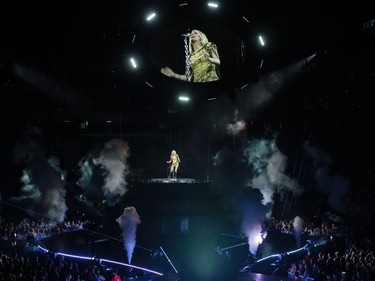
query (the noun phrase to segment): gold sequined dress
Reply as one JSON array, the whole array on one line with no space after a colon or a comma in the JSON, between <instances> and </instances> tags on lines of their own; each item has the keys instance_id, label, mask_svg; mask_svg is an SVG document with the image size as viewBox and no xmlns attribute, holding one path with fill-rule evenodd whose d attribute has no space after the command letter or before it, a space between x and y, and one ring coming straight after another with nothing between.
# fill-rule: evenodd
<instances>
[{"instance_id":1,"label":"gold sequined dress","mask_svg":"<svg viewBox=\"0 0 375 281\"><path fill-rule=\"evenodd\" d=\"M189 59L192 70L193 78L193 82L207 82L220 80L219 79L217 68L217 65L211 62L206 58L205 59L204 51L209 52L207 53L211 54L214 48L216 51L216 45L211 42L207 42L202 48L195 52L190 55Z\"/></svg>"}]
</instances>

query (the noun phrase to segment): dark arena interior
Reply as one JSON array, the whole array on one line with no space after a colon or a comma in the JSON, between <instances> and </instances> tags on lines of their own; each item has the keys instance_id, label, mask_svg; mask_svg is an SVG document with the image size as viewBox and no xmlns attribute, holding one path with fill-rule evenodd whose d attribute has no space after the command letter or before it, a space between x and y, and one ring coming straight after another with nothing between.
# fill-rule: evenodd
<instances>
[{"instance_id":1,"label":"dark arena interior","mask_svg":"<svg viewBox=\"0 0 375 281\"><path fill-rule=\"evenodd\" d=\"M375 280L374 226L374 137L371 129L374 118L373 102L375 90L375 14L369 3L331 1L266 1L255 3L248 1L109 1L12 2L2 11L0 45L0 110L2 131L0 141L0 280L89 281L101 280L178 281L277 281L281 280L320 281Z\"/></svg>"}]
</instances>

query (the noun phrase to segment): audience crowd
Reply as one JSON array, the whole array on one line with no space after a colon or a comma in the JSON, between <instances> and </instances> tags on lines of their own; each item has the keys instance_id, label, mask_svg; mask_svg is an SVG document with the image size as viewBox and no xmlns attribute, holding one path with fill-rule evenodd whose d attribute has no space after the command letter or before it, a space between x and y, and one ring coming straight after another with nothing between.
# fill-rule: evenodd
<instances>
[{"instance_id":1,"label":"audience crowd","mask_svg":"<svg viewBox=\"0 0 375 281\"><path fill-rule=\"evenodd\" d=\"M375 280L375 267L374 236L370 227L373 221L373 211L369 203L374 195L370 195L365 201L359 202L353 197L345 212L339 213L332 210L324 210L316 209L312 214L301 216L303 223L302 235L308 241L315 241L324 236L328 242L325 248L315 247L313 242L308 246L302 256L290 256L280 264L276 274L286 276L291 280L308 281L368 281ZM38 242L53 235L59 235L66 232L84 229L88 225L92 226L96 222L86 219L74 219L58 224L54 221L43 218L36 220L29 218L24 218L17 222L0 216L0 281L40 281L68 281L128 280L127 269L107 268L93 261L87 262L76 260L59 255L32 250L32 254L16 251L18 243L23 243L23 247L37 247ZM295 219L279 219L273 218L265 221L265 230L295 235Z\"/></svg>"}]
</instances>

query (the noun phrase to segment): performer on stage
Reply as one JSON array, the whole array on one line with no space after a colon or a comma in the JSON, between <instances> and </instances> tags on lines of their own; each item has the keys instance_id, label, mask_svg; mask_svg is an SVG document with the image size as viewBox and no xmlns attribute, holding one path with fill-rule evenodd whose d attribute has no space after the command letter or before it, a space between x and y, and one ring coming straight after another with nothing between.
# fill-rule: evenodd
<instances>
[{"instance_id":1,"label":"performer on stage","mask_svg":"<svg viewBox=\"0 0 375 281\"><path fill-rule=\"evenodd\" d=\"M170 158L171 159L166 162L171 164L170 166L168 179L169 178L177 179L177 174L179 166L180 160L179 156L174 149L173 151L172 149L171 153Z\"/></svg>"}]
</instances>

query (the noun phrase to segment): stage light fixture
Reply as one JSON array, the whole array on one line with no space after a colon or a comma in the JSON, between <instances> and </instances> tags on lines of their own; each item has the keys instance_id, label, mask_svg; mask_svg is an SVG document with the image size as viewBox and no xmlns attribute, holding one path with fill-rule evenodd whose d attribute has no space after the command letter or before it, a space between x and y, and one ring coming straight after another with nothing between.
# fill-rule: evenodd
<instances>
[{"instance_id":1,"label":"stage light fixture","mask_svg":"<svg viewBox=\"0 0 375 281\"><path fill-rule=\"evenodd\" d=\"M134 34L132 38L132 43L131 41L132 45L134 43L136 38L136 34Z\"/></svg>"},{"instance_id":2,"label":"stage light fixture","mask_svg":"<svg viewBox=\"0 0 375 281\"><path fill-rule=\"evenodd\" d=\"M189 97L185 96L181 96L180 95L179 100L183 102L187 102L191 99Z\"/></svg>"},{"instance_id":3,"label":"stage light fixture","mask_svg":"<svg viewBox=\"0 0 375 281\"><path fill-rule=\"evenodd\" d=\"M244 16L241 17L248 23L251 22Z\"/></svg>"},{"instance_id":4,"label":"stage light fixture","mask_svg":"<svg viewBox=\"0 0 375 281\"><path fill-rule=\"evenodd\" d=\"M130 58L130 62L133 68L137 68L137 64L134 58Z\"/></svg>"},{"instance_id":5,"label":"stage light fixture","mask_svg":"<svg viewBox=\"0 0 375 281\"><path fill-rule=\"evenodd\" d=\"M208 2L208 6L212 8L218 8L219 5L215 2Z\"/></svg>"},{"instance_id":6,"label":"stage light fixture","mask_svg":"<svg viewBox=\"0 0 375 281\"><path fill-rule=\"evenodd\" d=\"M265 43L262 36L260 34L258 37L259 41L262 46L265 46Z\"/></svg>"},{"instance_id":7,"label":"stage light fixture","mask_svg":"<svg viewBox=\"0 0 375 281\"><path fill-rule=\"evenodd\" d=\"M144 82L151 88L153 88L153 85L146 81Z\"/></svg>"},{"instance_id":8,"label":"stage light fixture","mask_svg":"<svg viewBox=\"0 0 375 281\"><path fill-rule=\"evenodd\" d=\"M147 16L146 20L149 22L150 21L156 17L156 13L155 12L151 13L151 14Z\"/></svg>"}]
</instances>

